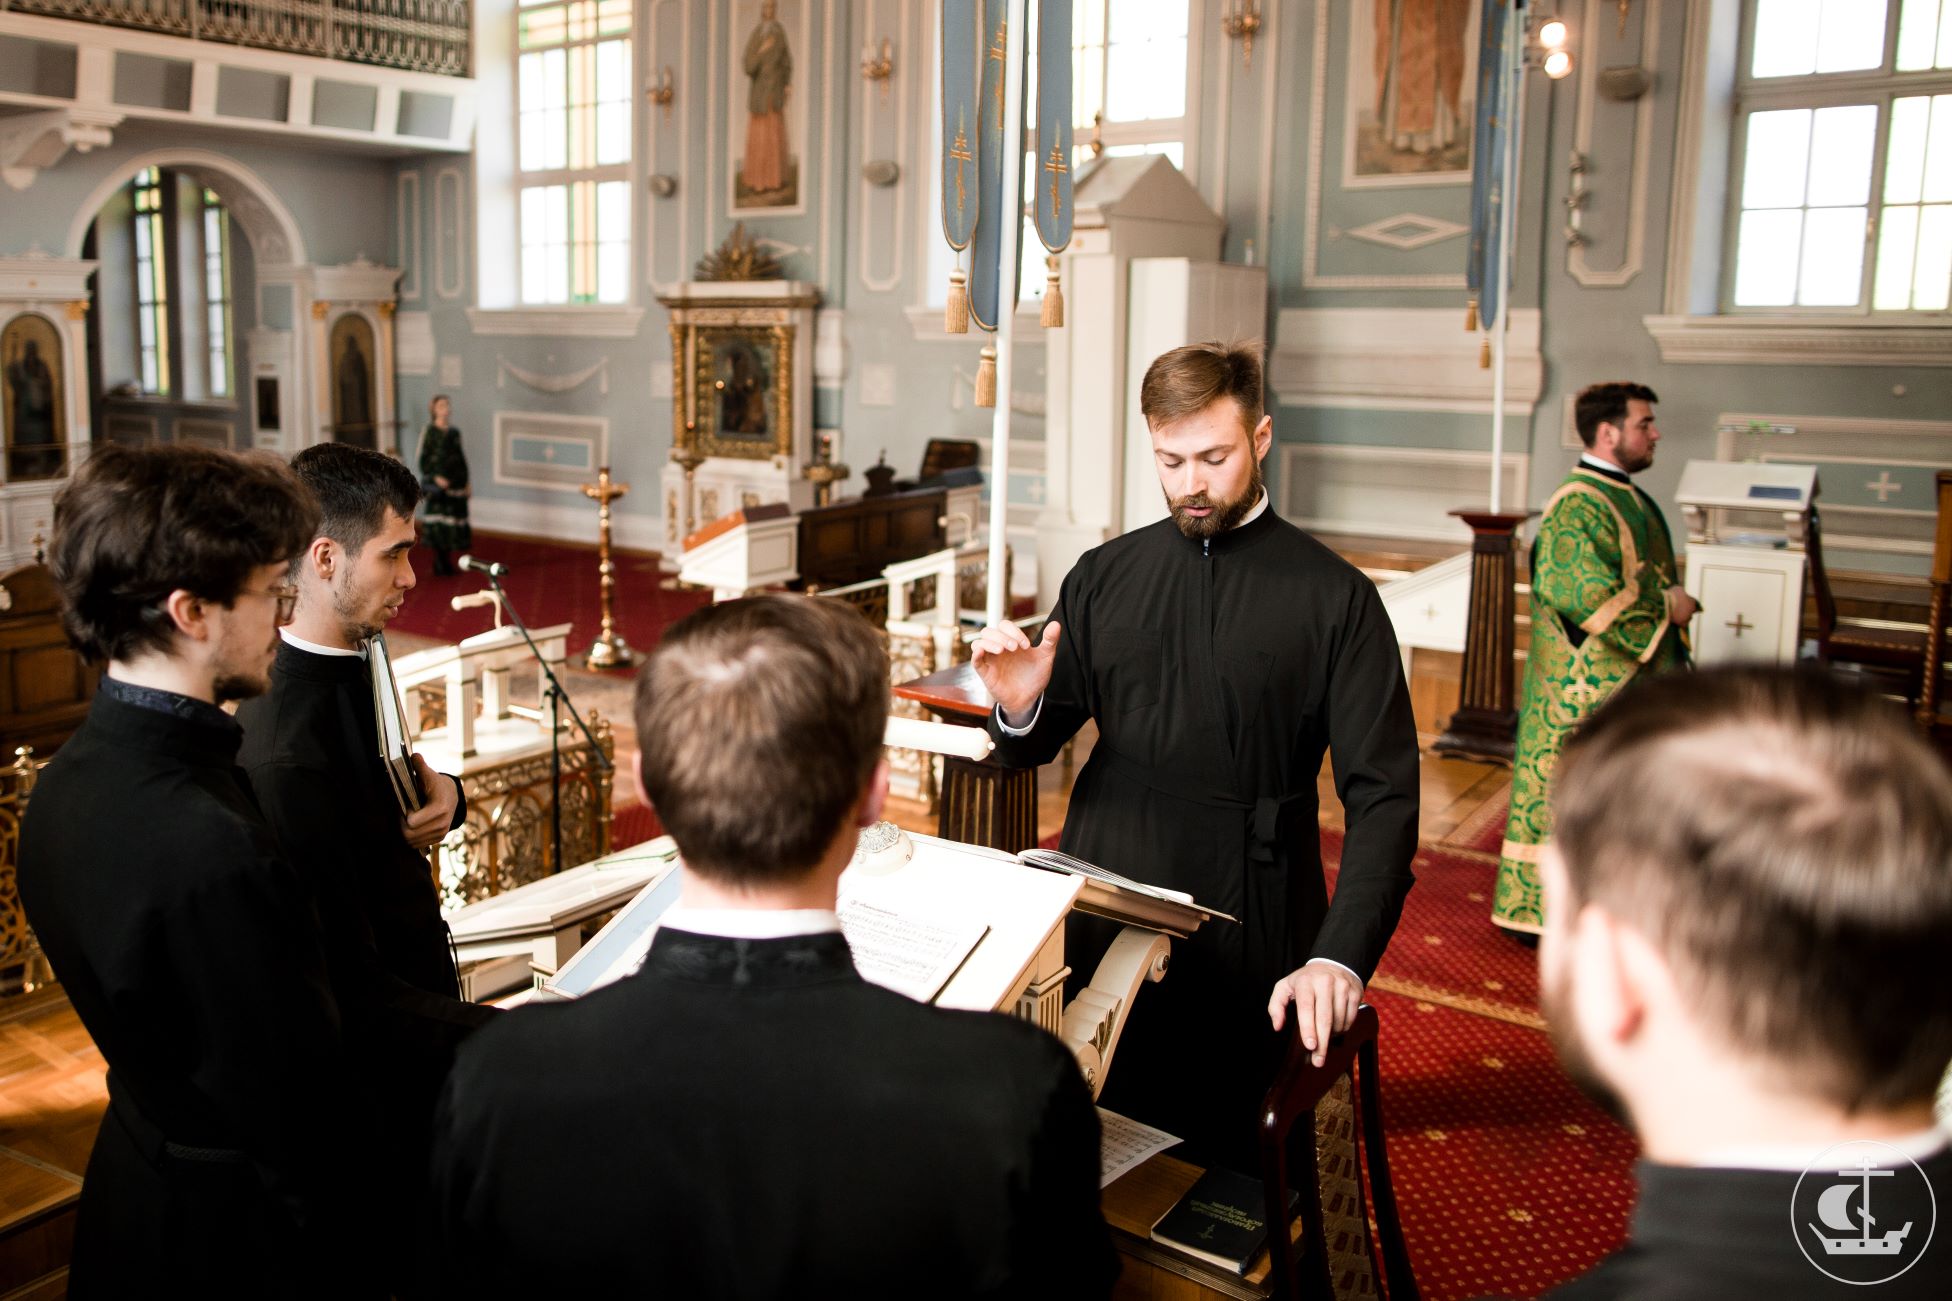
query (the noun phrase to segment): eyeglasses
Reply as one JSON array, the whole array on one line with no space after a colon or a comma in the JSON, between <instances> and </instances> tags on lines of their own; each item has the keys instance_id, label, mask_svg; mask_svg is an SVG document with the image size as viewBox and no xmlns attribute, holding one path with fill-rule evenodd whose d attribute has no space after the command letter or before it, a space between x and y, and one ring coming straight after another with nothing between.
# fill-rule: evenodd
<instances>
[{"instance_id":1,"label":"eyeglasses","mask_svg":"<svg viewBox=\"0 0 1952 1301\"><path fill-rule=\"evenodd\" d=\"M276 619L279 626L290 624L293 617L299 593L298 586L288 584L276 586L267 591L248 591L239 593L240 596L262 597L276 600Z\"/></svg>"}]
</instances>

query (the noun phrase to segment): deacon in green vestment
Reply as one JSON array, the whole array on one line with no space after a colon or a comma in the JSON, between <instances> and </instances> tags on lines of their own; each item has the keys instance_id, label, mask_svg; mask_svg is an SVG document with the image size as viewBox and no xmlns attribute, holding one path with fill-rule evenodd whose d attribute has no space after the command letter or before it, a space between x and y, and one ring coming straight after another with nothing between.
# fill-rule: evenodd
<instances>
[{"instance_id":1,"label":"deacon in green vestment","mask_svg":"<svg viewBox=\"0 0 1952 1301\"><path fill-rule=\"evenodd\" d=\"M1686 628L1698 607L1680 587L1671 537L1659 507L1630 477L1651 465L1660 435L1653 417L1654 391L1632 382L1590 386L1576 398L1575 419L1586 453L1545 507L1531 556L1531 638L1517 732L1510 810L1492 910L1492 921L1508 929L1539 933L1544 923L1538 862L1552 829L1547 801L1552 774L1565 739L1579 724L1637 674L1685 667L1689 657Z\"/></svg>"}]
</instances>

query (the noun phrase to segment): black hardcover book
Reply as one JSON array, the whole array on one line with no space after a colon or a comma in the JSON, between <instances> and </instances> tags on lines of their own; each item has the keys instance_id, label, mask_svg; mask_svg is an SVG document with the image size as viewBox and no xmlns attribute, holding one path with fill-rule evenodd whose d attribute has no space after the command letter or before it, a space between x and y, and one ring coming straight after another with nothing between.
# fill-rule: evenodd
<instances>
[{"instance_id":1,"label":"black hardcover book","mask_svg":"<svg viewBox=\"0 0 1952 1301\"><path fill-rule=\"evenodd\" d=\"M1244 1275L1265 1245L1268 1232L1263 1182L1217 1166L1208 1170L1151 1229L1152 1240L1233 1273ZM1290 1192L1290 1207L1296 1199Z\"/></svg>"}]
</instances>

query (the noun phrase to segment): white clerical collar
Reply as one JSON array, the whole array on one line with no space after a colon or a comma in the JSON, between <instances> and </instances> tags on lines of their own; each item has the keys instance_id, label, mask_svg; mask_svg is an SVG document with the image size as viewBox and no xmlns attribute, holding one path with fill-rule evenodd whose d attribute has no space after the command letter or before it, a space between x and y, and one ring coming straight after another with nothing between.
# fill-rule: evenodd
<instances>
[{"instance_id":1,"label":"white clerical collar","mask_svg":"<svg viewBox=\"0 0 1952 1301\"><path fill-rule=\"evenodd\" d=\"M1823 1152L1837 1144L1823 1141L1806 1145L1761 1145L1715 1149L1692 1163L1697 1168L1799 1171L1808 1169ZM1922 1161L1934 1156L1952 1143L1952 1132L1935 1126L1911 1134L1865 1141L1872 1142L1914 1161Z\"/></svg>"},{"instance_id":2,"label":"white clerical collar","mask_svg":"<svg viewBox=\"0 0 1952 1301\"><path fill-rule=\"evenodd\" d=\"M723 938L762 940L835 932L841 930L837 913L828 909L781 910L777 909L703 908L675 904L666 911L660 922L661 927Z\"/></svg>"},{"instance_id":3,"label":"white clerical collar","mask_svg":"<svg viewBox=\"0 0 1952 1301\"><path fill-rule=\"evenodd\" d=\"M1582 453L1580 457L1580 464L1608 473L1631 476L1624 468L1590 453Z\"/></svg>"},{"instance_id":4,"label":"white clerical collar","mask_svg":"<svg viewBox=\"0 0 1952 1301\"><path fill-rule=\"evenodd\" d=\"M1259 500L1253 509L1233 527L1236 529L1244 527L1259 518L1268 509L1269 497L1264 487Z\"/></svg>"},{"instance_id":5,"label":"white clerical collar","mask_svg":"<svg viewBox=\"0 0 1952 1301\"><path fill-rule=\"evenodd\" d=\"M280 627L279 632L284 641L295 648L312 654L329 657L340 657L365 658L365 651L361 649L351 650L325 646L302 639L291 631L289 627Z\"/></svg>"}]
</instances>

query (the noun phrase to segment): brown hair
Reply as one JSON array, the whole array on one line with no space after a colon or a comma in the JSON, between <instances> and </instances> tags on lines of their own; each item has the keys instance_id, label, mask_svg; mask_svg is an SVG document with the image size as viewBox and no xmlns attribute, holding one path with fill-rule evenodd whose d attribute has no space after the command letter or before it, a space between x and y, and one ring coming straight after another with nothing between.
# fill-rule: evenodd
<instances>
[{"instance_id":1,"label":"brown hair","mask_svg":"<svg viewBox=\"0 0 1952 1301\"><path fill-rule=\"evenodd\" d=\"M137 448L108 445L96 449L56 499L49 567L63 596L63 619L70 641L88 660L126 660L146 650L170 651L175 629L163 603L178 588L228 608L257 566L291 561L315 536L320 514L313 494L282 460L262 452L235 453L180 444Z\"/></svg>"},{"instance_id":2,"label":"brown hair","mask_svg":"<svg viewBox=\"0 0 1952 1301\"><path fill-rule=\"evenodd\" d=\"M1660 401L1654 391L1647 386L1631 382L1606 382L1588 386L1575 397L1575 429L1584 446L1590 449L1594 444L1600 423L1609 423L1624 429L1630 399L1639 399L1652 404Z\"/></svg>"},{"instance_id":3,"label":"brown hair","mask_svg":"<svg viewBox=\"0 0 1952 1301\"><path fill-rule=\"evenodd\" d=\"M1250 435L1260 422L1264 412L1262 368L1259 343L1227 344L1216 341L1182 346L1160 355L1148 367L1140 387L1140 407L1150 429L1199 413L1223 398L1233 398Z\"/></svg>"},{"instance_id":4,"label":"brown hair","mask_svg":"<svg viewBox=\"0 0 1952 1301\"><path fill-rule=\"evenodd\" d=\"M849 606L816 598L772 595L707 606L669 629L639 676L634 710L646 794L692 870L728 884L749 886L792 879L816 865L868 784L880 759L888 709L888 660L872 626Z\"/></svg>"},{"instance_id":5,"label":"brown hair","mask_svg":"<svg viewBox=\"0 0 1952 1301\"><path fill-rule=\"evenodd\" d=\"M1573 896L1554 907L1598 903L1661 948L1704 1023L1746 1054L1778 1064L1804 1091L1854 1112L1930 1100L1952 1053L1952 772L1891 704L1823 673L1772 668L1731 667L1664 676L1621 692L1568 743L1555 777L1555 836Z\"/></svg>"}]
</instances>

